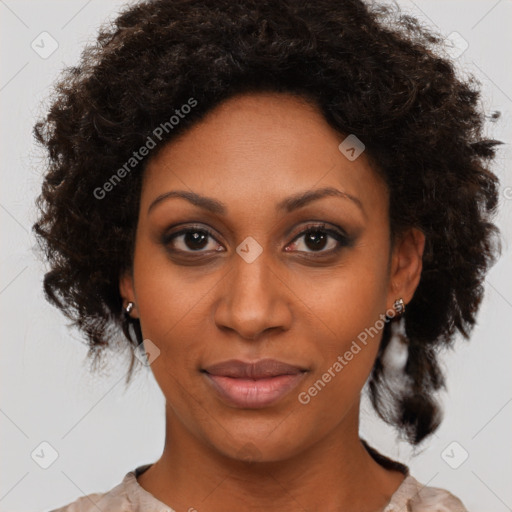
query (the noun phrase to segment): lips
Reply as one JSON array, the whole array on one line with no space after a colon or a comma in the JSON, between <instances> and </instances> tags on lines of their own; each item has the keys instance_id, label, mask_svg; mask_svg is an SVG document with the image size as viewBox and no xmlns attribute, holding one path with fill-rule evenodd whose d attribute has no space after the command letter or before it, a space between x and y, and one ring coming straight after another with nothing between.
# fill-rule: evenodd
<instances>
[{"instance_id":1,"label":"lips","mask_svg":"<svg viewBox=\"0 0 512 512\"><path fill-rule=\"evenodd\" d=\"M253 379L260 379L284 375L294 375L304 370L302 368L295 366L273 359L264 359L253 363L247 363L237 360L231 360L222 362L205 368L204 370L211 375L236 378Z\"/></svg>"},{"instance_id":2,"label":"lips","mask_svg":"<svg viewBox=\"0 0 512 512\"><path fill-rule=\"evenodd\" d=\"M202 371L206 379L221 400L231 406L242 408L250 408L254 409L266 407L278 401L294 389L303 378L307 370L303 368L272 359L264 359L256 362L247 363L237 360L230 360L206 367Z\"/></svg>"}]
</instances>

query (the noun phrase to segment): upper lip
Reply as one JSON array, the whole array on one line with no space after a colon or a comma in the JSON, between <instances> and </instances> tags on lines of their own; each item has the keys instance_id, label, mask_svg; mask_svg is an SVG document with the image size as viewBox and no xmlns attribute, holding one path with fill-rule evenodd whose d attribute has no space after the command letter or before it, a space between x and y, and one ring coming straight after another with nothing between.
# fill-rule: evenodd
<instances>
[{"instance_id":1,"label":"upper lip","mask_svg":"<svg viewBox=\"0 0 512 512\"><path fill-rule=\"evenodd\" d=\"M294 375L305 371L305 369L273 359L264 359L248 363L238 360L228 360L207 367L202 370L211 375L238 378L246 378L259 379L273 377L281 375Z\"/></svg>"}]
</instances>

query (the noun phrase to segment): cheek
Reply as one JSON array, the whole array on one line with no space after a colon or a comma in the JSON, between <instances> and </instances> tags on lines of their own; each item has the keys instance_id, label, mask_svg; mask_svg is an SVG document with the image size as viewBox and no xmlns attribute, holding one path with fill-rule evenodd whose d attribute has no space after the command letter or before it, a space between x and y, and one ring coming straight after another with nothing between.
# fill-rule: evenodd
<instances>
[{"instance_id":1,"label":"cheek","mask_svg":"<svg viewBox=\"0 0 512 512\"><path fill-rule=\"evenodd\" d=\"M381 301L376 299L375 279L366 283L360 279L348 282L345 280L337 286L328 289L326 293L315 298L319 307L317 311L321 319L315 323L324 335L318 337L315 345L310 352L316 363L311 374L300 390L297 400L311 428L319 432L327 432L332 425L337 424L359 403L361 391L371 372L379 347L385 323L381 316L386 310L380 307ZM310 339L313 330L309 327Z\"/></svg>"},{"instance_id":2,"label":"cheek","mask_svg":"<svg viewBox=\"0 0 512 512\"><path fill-rule=\"evenodd\" d=\"M294 286L297 296L302 297L307 308L303 309L311 314L309 321L312 327L316 326L326 334L326 349L341 350L361 333L377 324L377 328L382 328L381 322L377 322L385 312L388 286L387 259L378 255L388 254L384 247L376 254L364 247L359 247L355 253L349 257L338 266L329 269L322 273L318 273L307 279L296 279Z\"/></svg>"},{"instance_id":3,"label":"cheek","mask_svg":"<svg viewBox=\"0 0 512 512\"><path fill-rule=\"evenodd\" d=\"M199 323L203 322L207 314L201 301L201 294L197 295L191 292L184 294L177 289L175 280L172 288L163 286L165 280L161 279L157 282L147 281L138 295L138 300L140 301L139 312L143 337L150 340L157 345L167 362L167 367L175 373L188 369L193 365L184 363L188 359L193 360L192 354L197 351L196 347L203 341L198 335L201 331Z\"/></svg>"},{"instance_id":4,"label":"cheek","mask_svg":"<svg viewBox=\"0 0 512 512\"><path fill-rule=\"evenodd\" d=\"M180 267L172 264L163 247L151 240L147 230L142 229L137 238L134 259L134 277L137 305L141 321L141 326L145 337L163 341L185 320L188 314L198 303L201 296L198 279L194 279L192 268Z\"/></svg>"},{"instance_id":5,"label":"cheek","mask_svg":"<svg viewBox=\"0 0 512 512\"><path fill-rule=\"evenodd\" d=\"M178 343L174 346L168 342L175 339L187 318L187 314L192 308L193 293L185 293L180 283L179 275L170 271L171 267L162 250L146 242L142 236L137 243L134 258L134 278L137 306L143 337L156 345L160 351L160 357L152 365L153 370L159 367L161 359L173 359L177 356L176 352L183 345Z\"/></svg>"},{"instance_id":6,"label":"cheek","mask_svg":"<svg viewBox=\"0 0 512 512\"><path fill-rule=\"evenodd\" d=\"M385 324L386 301L388 284L387 259L388 249L383 242L378 250L370 250L369 246L361 246L357 248L357 256L353 255L337 268L331 269L325 275L317 276L316 282L301 282L299 294L307 298L306 302L310 313L304 326L309 334L310 339L317 338L312 348L317 364L305 390L309 398L320 408L332 400L341 405L347 405L358 396L373 366ZM331 414L327 409L323 414Z\"/></svg>"},{"instance_id":7,"label":"cheek","mask_svg":"<svg viewBox=\"0 0 512 512\"><path fill-rule=\"evenodd\" d=\"M189 423L189 429L194 430L196 426L189 416L199 416L204 407L201 396L190 384L195 381L201 345L205 341L199 336L204 330L199 325L206 317L204 292L200 293L201 288L197 282L187 287L180 272L170 271L169 263L164 267L154 263L150 266L148 261L141 258L139 267L134 269L137 286L137 299L143 337L150 340L158 347L160 353L151 364L151 370L169 405L182 416L182 421Z\"/></svg>"}]
</instances>

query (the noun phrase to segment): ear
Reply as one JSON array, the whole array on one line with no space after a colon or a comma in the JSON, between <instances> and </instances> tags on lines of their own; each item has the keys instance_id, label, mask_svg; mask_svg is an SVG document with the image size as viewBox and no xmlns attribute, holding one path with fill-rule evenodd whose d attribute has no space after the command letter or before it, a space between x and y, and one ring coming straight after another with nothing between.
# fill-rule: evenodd
<instances>
[{"instance_id":1,"label":"ear","mask_svg":"<svg viewBox=\"0 0 512 512\"><path fill-rule=\"evenodd\" d=\"M129 314L132 318L138 318L135 295L133 279L132 273L129 270L120 275L119 282L119 288L120 294L123 300L123 307L125 308L129 302L133 302L134 306Z\"/></svg>"},{"instance_id":2,"label":"ear","mask_svg":"<svg viewBox=\"0 0 512 512\"><path fill-rule=\"evenodd\" d=\"M410 302L420 281L422 269L422 260L425 243L425 236L423 232L416 228L410 228L397 237L392 251L390 273L390 285L387 300L387 308L391 310L396 299L402 298L406 305Z\"/></svg>"}]
</instances>

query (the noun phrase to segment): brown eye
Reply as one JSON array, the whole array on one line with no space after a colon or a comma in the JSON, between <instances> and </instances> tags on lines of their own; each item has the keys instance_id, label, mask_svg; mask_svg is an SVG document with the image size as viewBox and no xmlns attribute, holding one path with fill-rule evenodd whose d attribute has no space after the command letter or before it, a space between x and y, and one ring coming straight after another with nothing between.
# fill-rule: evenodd
<instances>
[{"instance_id":1,"label":"brown eye","mask_svg":"<svg viewBox=\"0 0 512 512\"><path fill-rule=\"evenodd\" d=\"M207 244L208 240L208 234L204 232L194 231L189 231L183 235L183 241L186 246L192 250L196 250L204 248Z\"/></svg>"},{"instance_id":2,"label":"brown eye","mask_svg":"<svg viewBox=\"0 0 512 512\"><path fill-rule=\"evenodd\" d=\"M288 251L293 251L309 253L331 253L341 248L341 247L350 245L351 241L347 236L335 230L326 227L323 223L322 225L310 226L296 237L292 243L292 248Z\"/></svg>"},{"instance_id":3,"label":"brown eye","mask_svg":"<svg viewBox=\"0 0 512 512\"><path fill-rule=\"evenodd\" d=\"M163 243L172 250L178 252L205 252L218 250L219 245L208 230L202 229L194 229L188 228L175 233L164 236Z\"/></svg>"},{"instance_id":4,"label":"brown eye","mask_svg":"<svg viewBox=\"0 0 512 512\"><path fill-rule=\"evenodd\" d=\"M324 249L328 241L329 235L321 231L309 231L304 237L305 245L310 249L314 251L320 250Z\"/></svg>"}]
</instances>

